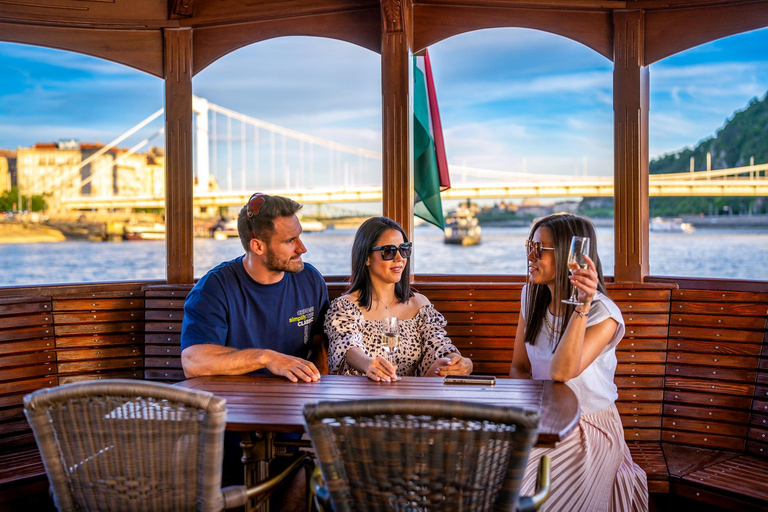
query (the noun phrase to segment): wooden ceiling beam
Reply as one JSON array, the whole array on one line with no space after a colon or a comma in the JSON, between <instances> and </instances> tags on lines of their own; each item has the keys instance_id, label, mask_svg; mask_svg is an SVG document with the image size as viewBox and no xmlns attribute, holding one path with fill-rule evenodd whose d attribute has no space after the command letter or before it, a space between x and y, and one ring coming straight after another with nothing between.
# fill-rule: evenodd
<instances>
[{"instance_id":1,"label":"wooden ceiling beam","mask_svg":"<svg viewBox=\"0 0 768 512\"><path fill-rule=\"evenodd\" d=\"M171 0L173 4L171 11L170 11L172 15L184 17L190 17L194 16L195 10L195 0Z\"/></svg>"},{"instance_id":2,"label":"wooden ceiling beam","mask_svg":"<svg viewBox=\"0 0 768 512\"><path fill-rule=\"evenodd\" d=\"M604 1L598 0L527 0L520 1L516 0L480 0L476 1L460 0L419 0L413 3L417 5L464 6L467 7L497 7L530 9L563 10L567 11L576 10L596 10L607 11L615 9L626 9L628 2L617 0L608 0Z\"/></svg>"},{"instance_id":3,"label":"wooden ceiling beam","mask_svg":"<svg viewBox=\"0 0 768 512\"><path fill-rule=\"evenodd\" d=\"M700 45L736 34L758 29L768 26L768 1L763 0L756 2L741 2L737 4L713 5L707 8L694 8L645 11L645 65L649 65L662 59Z\"/></svg>"},{"instance_id":4,"label":"wooden ceiling beam","mask_svg":"<svg viewBox=\"0 0 768 512\"><path fill-rule=\"evenodd\" d=\"M20 43L71 51L109 60L143 71L159 78L163 78L163 38L161 30L107 30L90 28L43 26L0 22L0 40L8 42Z\"/></svg>"},{"instance_id":5,"label":"wooden ceiling beam","mask_svg":"<svg viewBox=\"0 0 768 512\"><path fill-rule=\"evenodd\" d=\"M381 49L381 15L378 8L324 15L310 16L287 20L276 20L268 22L256 22L226 26L196 28L193 32L193 73L196 74L221 57L235 50L257 42L284 36L308 36L325 37L349 42L379 53Z\"/></svg>"},{"instance_id":6,"label":"wooden ceiling beam","mask_svg":"<svg viewBox=\"0 0 768 512\"><path fill-rule=\"evenodd\" d=\"M609 59L613 59L613 23L610 11L570 11L566 17L562 11L538 9L442 6L420 4L413 7L414 25L414 35L413 50L418 51L452 36L480 29L514 27L542 30L569 38L583 44Z\"/></svg>"}]
</instances>

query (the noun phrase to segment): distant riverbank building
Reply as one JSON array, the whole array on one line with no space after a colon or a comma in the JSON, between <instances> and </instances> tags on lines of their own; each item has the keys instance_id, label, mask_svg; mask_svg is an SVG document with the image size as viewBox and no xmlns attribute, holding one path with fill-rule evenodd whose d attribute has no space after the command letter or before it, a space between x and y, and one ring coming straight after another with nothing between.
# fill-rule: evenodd
<instances>
[{"instance_id":1,"label":"distant riverbank building","mask_svg":"<svg viewBox=\"0 0 768 512\"><path fill-rule=\"evenodd\" d=\"M0 194L10 190L16 183L16 151L0 149Z\"/></svg>"},{"instance_id":2,"label":"distant riverbank building","mask_svg":"<svg viewBox=\"0 0 768 512\"><path fill-rule=\"evenodd\" d=\"M54 206L60 199L89 197L94 198L125 197L164 197L164 175L165 156L163 149L154 147L144 154L118 148L107 148L101 143L82 143L76 140L66 140L53 143L38 143L28 148L18 148L17 155L18 183L24 195L46 195L50 205Z\"/></svg>"}]
</instances>

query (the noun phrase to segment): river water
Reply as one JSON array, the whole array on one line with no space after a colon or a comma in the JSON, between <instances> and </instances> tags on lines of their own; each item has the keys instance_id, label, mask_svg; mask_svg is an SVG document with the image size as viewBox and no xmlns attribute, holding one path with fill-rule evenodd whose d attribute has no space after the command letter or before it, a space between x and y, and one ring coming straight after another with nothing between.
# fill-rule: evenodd
<instances>
[{"instance_id":1,"label":"river water","mask_svg":"<svg viewBox=\"0 0 768 512\"><path fill-rule=\"evenodd\" d=\"M15 244L0 244L0 286L165 279L165 242L106 242L66 241L57 243ZM699 277L768 280L768 228L748 230L700 229L691 234L651 232L650 237L650 256L651 274L662 276ZM465 247L443 244L442 232L430 225L415 228L415 272L422 274L525 274L526 262L523 246L528 234L527 228L503 227L484 227L482 243L477 246ZM320 233L305 233L302 238L308 250L304 260L313 264L325 275L345 275L349 273L351 245L355 229L331 229ZM195 257L195 276L200 277L219 262L234 258L244 252L237 238L220 241L198 237L194 241ZM613 227L598 227L598 248L606 275L613 275Z\"/></svg>"}]
</instances>

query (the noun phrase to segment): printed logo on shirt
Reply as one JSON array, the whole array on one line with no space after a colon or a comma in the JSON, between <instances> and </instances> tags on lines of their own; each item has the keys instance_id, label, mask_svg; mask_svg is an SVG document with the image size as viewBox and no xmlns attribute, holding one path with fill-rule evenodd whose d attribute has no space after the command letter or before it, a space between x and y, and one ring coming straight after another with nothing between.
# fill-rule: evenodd
<instances>
[{"instance_id":1,"label":"printed logo on shirt","mask_svg":"<svg viewBox=\"0 0 768 512\"><path fill-rule=\"evenodd\" d=\"M293 316L289 319L289 323L304 327L304 343L307 344L309 340L310 327L315 318L315 307L311 306L297 311L295 316Z\"/></svg>"}]
</instances>

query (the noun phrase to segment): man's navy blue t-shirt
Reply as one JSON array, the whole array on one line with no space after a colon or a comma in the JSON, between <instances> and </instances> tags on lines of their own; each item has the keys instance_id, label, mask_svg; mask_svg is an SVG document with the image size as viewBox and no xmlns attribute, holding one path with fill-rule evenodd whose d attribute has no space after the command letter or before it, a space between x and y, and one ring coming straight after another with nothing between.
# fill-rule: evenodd
<instances>
[{"instance_id":1,"label":"man's navy blue t-shirt","mask_svg":"<svg viewBox=\"0 0 768 512\"><path fill-rule=\"evenodd\" d=\"M294 274L286 272L279 283L264 285L253 280L244 268L243 256L221 264L207 273L188 294L185 304L181 340L181 350L196 344L214 344L241 349L249 348L270 349L289 355L307 358L313 335L322 333L324 315L329 303L326 285L321 275L313 266L306 264L301 272Z\"/></svg>"}]
</instances>

